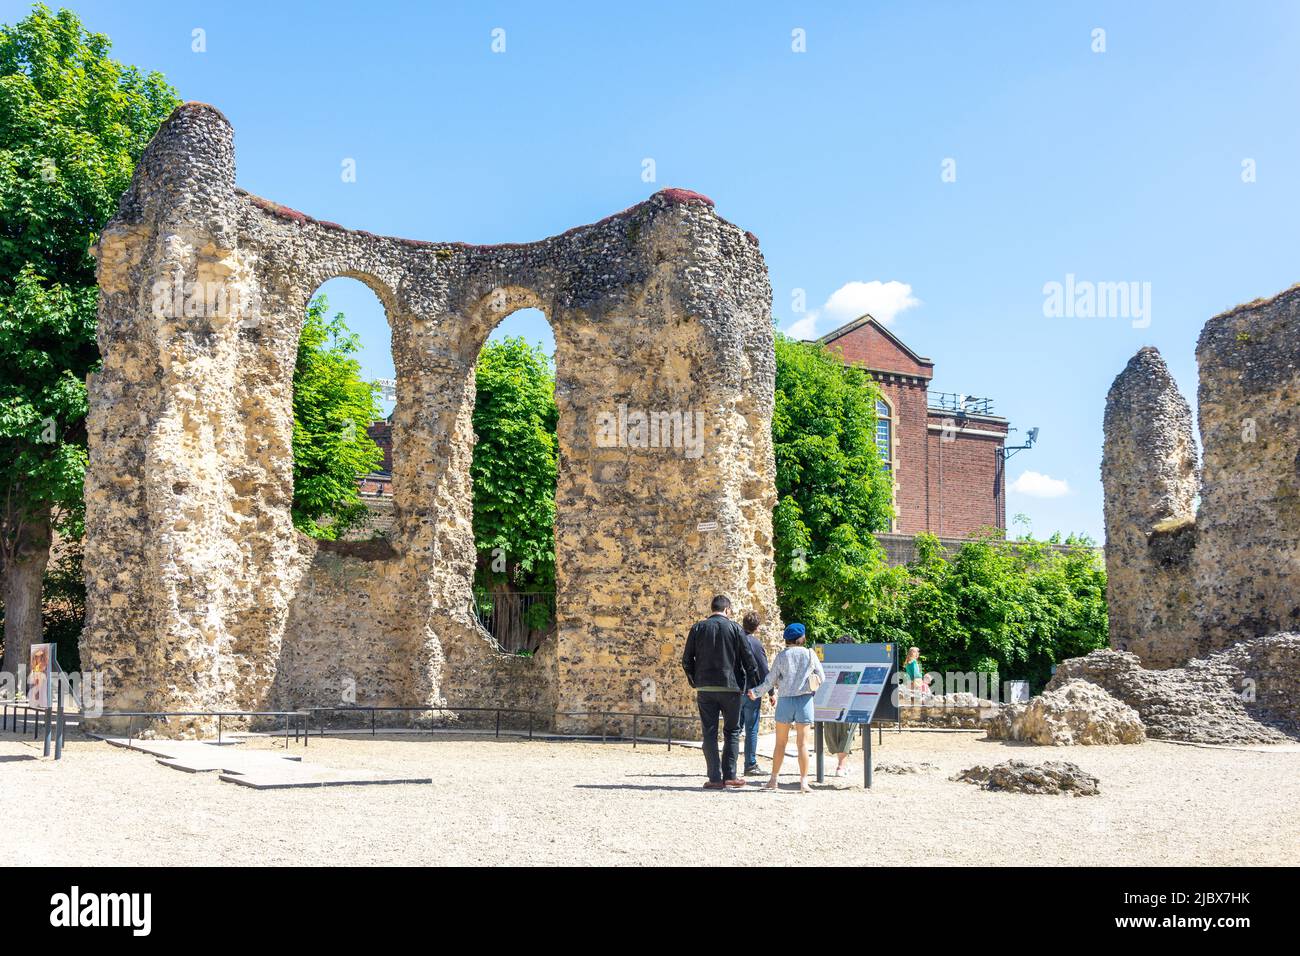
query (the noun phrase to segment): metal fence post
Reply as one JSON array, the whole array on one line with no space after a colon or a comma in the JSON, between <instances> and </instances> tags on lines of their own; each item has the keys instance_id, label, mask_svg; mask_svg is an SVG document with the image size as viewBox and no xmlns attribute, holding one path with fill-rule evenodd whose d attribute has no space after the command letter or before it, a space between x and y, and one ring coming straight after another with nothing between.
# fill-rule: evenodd
<instances>
[{"instance_id":1,"label":"metal fence post","mask_svg":"<svg viewBox=\"0 0 1300 956\"><path fill-rule=\"evenodd\" d=\"M62 674L60 674L58 694L58 701L57 720L55 744L55 760L61 760L63 747L65 728L65 719L63 693L64 688Z\"/></svg>"},{"instance_id":2,"label":"metal fence post","mask_svg":"<svg viewBox=\"0 0 1300 956\"><path fill-rule=\"evenodd\" d=\"M667 747L669 751L671 751L672 743L672 722L673 718L670 714L667 719Z\"/></svg>"},{"instance_id":3,"label":"metal fence post","mask_svg":"<svg viewBox=\"0 0 1300 956\"><path fill-rule=\"evenodd\" d=\"M636 749L637 745L638 714L633 713L632 732L632 736L633 748Z\"/></svg>"},{"instance_id":4,"label":"metal fence post","mask_svg":"<svg viewBox=\"0 0 1300 956\"><path fill-rule=\"evenodd\" d=\"M864 754L864 787L869 790L872 786L873 780L873 763L872 750L870 736L870 725L866 727Z\"/></svg>"}]
</instances>

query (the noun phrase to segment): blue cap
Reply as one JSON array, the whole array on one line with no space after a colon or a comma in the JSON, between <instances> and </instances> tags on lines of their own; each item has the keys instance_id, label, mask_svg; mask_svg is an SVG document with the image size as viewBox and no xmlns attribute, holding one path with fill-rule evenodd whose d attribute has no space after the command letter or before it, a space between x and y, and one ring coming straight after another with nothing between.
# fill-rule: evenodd
<instances>
[{"instance_id":1,"label":"blue cap","mask_svg":"<svg viewBox=\"0 0 1300 956\"><path fill-rule=\"evenodd\" d=\"M788 643L796 642L805 636L805 626L801 623L791 623L785 629L783 635L784 641Z\"/></svg>"}]
</instances>

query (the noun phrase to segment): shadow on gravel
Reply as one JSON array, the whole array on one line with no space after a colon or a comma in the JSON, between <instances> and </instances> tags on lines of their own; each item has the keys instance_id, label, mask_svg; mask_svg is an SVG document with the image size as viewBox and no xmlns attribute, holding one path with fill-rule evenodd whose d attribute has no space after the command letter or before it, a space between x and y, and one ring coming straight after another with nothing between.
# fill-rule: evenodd
<instances>
[{"instance_id":1,"label":"shadow on gravel","mask_svg":"<svg viewBox=\"0 0 1300 956\"><path fill-rule=\"evenodd\" d=\"M727 791L705 791L702 785L698 784L694 785L675 786L660 784L656 785L650 784L575 784L575 789L620 790L653 791L669 791L721 793ZM753 790L757 791L757 786Z\"/></svg>"}]
</instances>

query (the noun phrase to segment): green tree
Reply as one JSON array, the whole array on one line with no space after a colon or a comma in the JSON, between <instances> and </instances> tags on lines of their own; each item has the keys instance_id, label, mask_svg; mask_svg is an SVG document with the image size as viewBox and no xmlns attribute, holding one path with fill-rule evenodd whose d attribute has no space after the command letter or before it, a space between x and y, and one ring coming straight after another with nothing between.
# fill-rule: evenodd
<instances>
[{"instance_id":1,"label":"green tree","mask_svg":"<svg viewBox=\"0 0 1300 956\"><path fill-rule=\"evenodd\" d=\"M827 640L845 631L861 636L892 635L898 613L894 610L903 576L886 568L884 553L872 533L889 529L892 518L892 476L883 464L875 443L878 391L868 374L824 347L776 335L776 387L772 429L778 502L773 515L778 599L784 620L802 620L816 640Z\"/></svg>"},{"instance_id":2,"label":"green tree","mask_svg":"<svg viewBox=\"0 0 1300 956\"><path fill-rule=\"evenodd\" d=\"M1027 679L1037 689L1049 679L1053 664L1107 645L1108 637L1105 597L1105 572L1096 549L1088 539L1071 537L1060 547L1060 540L1038 541L1025 537L1011 543L993 531L962 544L951 557L945 557L937 538L928 534L918 536L916 557L906 568L908 579L902 595L902 626L912 641L923 649L923 665L930 671L994 673L1001 679Z\"/></svg>"},{"instance_id":3,"label":"green tree","mask_svg":"<svg viewBox=\"0 0 1300 956\"><path fill-rule=\"evenodd\" d=\"M72 672L80 670L79 644L85 613L86 592L83 565L83 539L75 537L60 538L57 548L53 548L43 583L43 641L57 644L57 659L65 671Z\"/></svg>"},{"instance_id":4,"label":"green tree","mask_svg":"<svg viewBox=\"0 0 1300 956\"><path fill-rule=\"evenodd\" d=\"M99 360L94 336L96 300L94 265L89 250L129 183L136 162L155 131L179 101L160 73L145 73L111 60L109 38L84 30L75 13L40 6L15 26L0 26L0 510L0 566L4 579L4 670L11 672L26 661L29 644L41 634L41 585L53 533L79 535L85 463L85 378Z\"/></svg>"},{"instance_id":5,"label":"green tree","mask_svg":"<svg viewBox=\"0 0 1300 956\"><path fill-rule=\"evenodd\" d=\"M359 494L358 477L379 467L384 455L366 431L382 412L376 400L374 383L362 380L360 363L352 356L360 350L360 337L347 328L343 312L328 318L328 301L323 294L311 300L299 340L294 376L293 423L294 489L292 515L295 526L308 535L323 539L334 539L365 521L369 513Z\"/></svg>"},{"instance_id":6,"label":"green tree","mask_svg":"<svg viewBox=\"0 0 1300 956\"><path fill-rule=\"evenodd\" d=\"M475 543L479 554L479 583L487 587L507 581L519 590L541 590L553 587L555 568L554 522L558 456L555 380L549 359L539 347L530 345L521 337L510 337L484 345L476 367L476 396L473 423L476 438L472 466Z\"/></svg>"}]
</instances>

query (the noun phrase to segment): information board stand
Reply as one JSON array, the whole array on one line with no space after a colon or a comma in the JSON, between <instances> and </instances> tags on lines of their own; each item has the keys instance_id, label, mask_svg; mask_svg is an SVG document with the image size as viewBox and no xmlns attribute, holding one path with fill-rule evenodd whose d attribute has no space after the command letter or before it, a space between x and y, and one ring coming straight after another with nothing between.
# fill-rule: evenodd
<instances>
[{"instance_id":1,"label":"information board stand","mask_svg":"<svg viewBox=\"0 0 1300 956\"><path fill-rule=\"evenodd\" d=\"M896 644L817 644L812 648L822 662L826 676L814 699L816 763L816 782L824 782L825 774L823 722L829 721L862 725L864 768L864 788L871 789L873 782L873 758L870 732L871 724L890 688L896 684L897 664ZM891 694L883 703L885 714L893 710L894 718L898 718L897 706Z\"/></svg>"}]
</instances>

